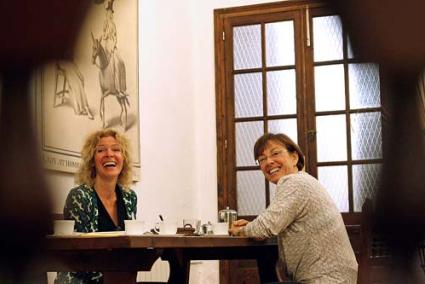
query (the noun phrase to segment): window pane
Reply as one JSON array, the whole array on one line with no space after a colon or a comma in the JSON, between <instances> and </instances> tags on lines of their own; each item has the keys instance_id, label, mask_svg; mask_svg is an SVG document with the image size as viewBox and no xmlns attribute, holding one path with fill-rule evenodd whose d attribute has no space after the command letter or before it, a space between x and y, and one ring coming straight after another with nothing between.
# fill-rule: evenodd
<instances>
[{"instance_id":1,"label":"window pane","mask_svg":"<svg viewBox=\"0 0 425 284\"><path fill-rule=\"evenodd\" d=\"M343 51L342 28L341 19L337 16L326 16L324 17L317 17L313 18L313 33L314 55L314 60L315 62L331 60L338 60L343 58Z\"/></svg>"},{"instance_id":2,"label":"window pane","mask_svg":"<svg viewBox=\"0 0 425 284\"><path fill-rule=\"evenodd\" d=\"M315 86L315 105L316 111L342 110L345 109L345 92L344 73L344 69L342 63L337 65L321 66L314 68Z\"/></svg>"},{"instance_id":3,"label":"window pane","mask_svg":"<svg viewBox=\"0 0 425 284\"><path fill-rule=\"evenodd\" d=\"M283 133L287 135L296 143L298 142L297 137L297 121L294 117L294 119L285 119L273 120L269 120L268 125L269 132L274 133Z\"/></svg>"},{"instance_id":4,"label":"window pane","mask_svg":"<svg viewBox=\"0 0 425 284\"><path fill-rule=\"evenodd\" d=\"M293 21L284 21L282 22L270 23L265 25L266 37L266 66L291 65L295 65L294 36L294 32Z\"/></svg>"},{"instance_id":5,"label":"window pane","mask_svg":"<svg viewBox=\"0 0 425 284\"><path fill-rule=\"evenodd\" d=\"M261 25L250 25L248 26L234 27L233 32L233 44L234 66L234 70L253 68L257 68L261 67Z\"/></svg>"},{"instance_id":6,"label":"window pane","mask_svg":"<svg viewBox=\"0 0 425 284\"><path fill-rule=\"evenodd\" d=\"M350 109L358 108L375 107L380 107L380 87L379 72L379 68L377 64L349 64L349 80L350 102Z\"/></svg>"},{"instance_id":7,"label":"window pane","mask_svg":"<svg viewBox=\"0 0 425 284\"><path fill-rule=\"evenodd\" d=\"M263 211L266 207L265 196L265 185L264 176L261 171L257 170L258 171L237 171L237 202L238 206L237 210L239 215L257 215Z\"/></svg>"},{"instance_id":8,"label":"window pane","mask_svg":"<svg viewBox=\"0 0 425 284\"><path fill-rule=\"evenodd\" d=\"M234 76L235 106L235 117L237 118L241 117L258 116L262 116L263 114L262 82L262 78L261 73L251 73L249 74L240 74Z\"/></svg>"},{"instance_id":9,"label":"window pane","mask_svg":"<svg viewBox=\"0 0 425 284\"><path fill-rule=\"evenodd\" d=\"M236 124L236 166L255 166L255 161L254 157L253 152L254 145L257 139L264 133L263 122L241 122Z\"/></svg>"},{"instance_id":10,"label":"window pane","mask_svg":"<svg viewBox=\"0 0 425 284\"><path fill-rule=\"evenodd\" d=\"M346 126L345 115L331 115L329 116L320 116L316 117L317 141L317 152L318 162L335 161L343 161L347 160Z\"/></svg>"},{"instance_id":11,"label":"window pane","mask_svg":"<svg viewBox=\"0 0 425 284\"><path fill-rule=\"evenodd\" d=\"M268 115L289 114L296 114L296 85L295 70L284 70L282 71L277 71L267 72L267 83L268 105Z\"/></svg>"},{"instance_id":12,"label":"window pane","mask_svg":"<svg viewBox=\"0 0 425 284\"><path fill-rule=\"evenodd\" d=\"M351 114L351 122L352 156L353 160L366 159L376 159L382 157L382 142L381 119L381 112L375 112L371 113L367 113Z\"/></svg>"},{"instance_id":13,"label":"window pane","mask_svg":"<svg viewBox=\"0 0 425 284\"><path fill-rule=\"evenodd\" d=\"M354 211L360 212L362 208L364 202L366 198L373 198L377 191L380 173L382 169L382 164L366 164L364 165L353 165L353 189L354 207Z\"/></svg>"},{"instance_id":14,"label":"window pane","mask_svg":"<svg viewBox=\"0 0 425 284\"><path fill-rule=\"evenodd\" d=\"M348 179L347 166L330 166L326 167L318 167L318 177L320 182L326 189L341 212L349 212L348 197Z\"/></svg>"}]
</instances>

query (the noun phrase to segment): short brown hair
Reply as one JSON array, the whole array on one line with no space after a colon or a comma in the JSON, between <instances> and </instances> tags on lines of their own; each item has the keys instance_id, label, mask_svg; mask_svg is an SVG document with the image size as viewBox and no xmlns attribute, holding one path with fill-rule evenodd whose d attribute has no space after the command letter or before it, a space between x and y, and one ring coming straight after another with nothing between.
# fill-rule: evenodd
<instances>
[{"instance_id":1,"label":"short brown hair","mask_svg":"<svg viewBox=\"0 0 425 284\"><path fill-rule=\"evenodd\" d=\"M276 133L278 134L270 133L266 133L259 138L256 142L254 146L254 157L256 161L266 147L269 141L274 141L280 144L286 148L288 152L292 153L296 152L299 158L298 159L297 166L298 170L302 170L304 167L304 155L299 146L290 138L286 135L282 133Z\"/></svg>"},{"instance_id":2,"label":"short brown hair","mask_svg":"<svg viewBox=\"0 0 425 284\"><path fill-rule=\"evenodd\" d=\"M129 140L122 134L115 130L111 129L103 129L90 134L87 138L81 152L82 158L81 156L82 161L79 170L77 174L77 182L81 184L86 184L90 186L94 185L96 175L96 171L94 158L95 154L95 149L101 138L107 137L111 137L115 138L120 146L123 156L123 167L121 172L118 178L118 183L126 189L131 185L132 179L132 164L130 156L129 144Z\"/></svg>"}]
</instances>

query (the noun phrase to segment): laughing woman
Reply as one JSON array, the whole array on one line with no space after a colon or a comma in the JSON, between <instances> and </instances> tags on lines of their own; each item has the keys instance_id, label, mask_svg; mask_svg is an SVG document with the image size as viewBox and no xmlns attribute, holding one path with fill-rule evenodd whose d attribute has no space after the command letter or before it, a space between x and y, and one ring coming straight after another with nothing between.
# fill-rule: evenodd
<instances>
[{"instance_id":1,"label":"laughing woman","mask_svg":"<svg viewBox=\"0 0 425 284\"><path fill-rule=\"evenodd\" d=\"M103 129L92 134L87 138L82 151L82 163L78 173L78 181L80 185L71 189L67 197L64 209L64 219L75 220L75 232L99 232L124 230L124 220L131 219L136 216L137 197L134 191L129 188L132 180L131 171L131 160L129 154L129 143L126 137L112 129ZM102 274L98 272L59 272L55 283L102 283Z\"/></svg>"},{"instance_id":2,"label":"laughing woman","mask_svg":"<svg viewBox=\"0 0 425 284\"><path fill-rule=\"evenodd\" d=\"M230 230L231 234L251 237L261 239L268 238L274 235L278 236L280 258L286 265L288 271L297 282L304 283L324 283L328 284L335 283L355 284L357 279L357 263L340 212L323 186L312 176L302 171L304 164L304 157L298 145L293 142L289 137L283 134L269 134L264 135L258 139L254 147L255 158L267 180L277 185L275 197L267 209L251 222L242 219L234 222Z\"/></svg>"}]
</instances>

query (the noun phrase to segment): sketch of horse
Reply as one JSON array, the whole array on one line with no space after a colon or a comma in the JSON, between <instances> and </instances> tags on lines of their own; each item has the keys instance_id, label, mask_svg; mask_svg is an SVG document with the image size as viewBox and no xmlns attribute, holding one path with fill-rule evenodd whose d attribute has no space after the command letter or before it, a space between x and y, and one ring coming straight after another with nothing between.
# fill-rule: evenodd
<instances>
[{"instance_id":1,"label":"sketch of horse","mask_svg":"<svg viewBox=\"0 0 425 284\"><path fill-rule=\"evenodd\" d=\"M101 89L100 116L102 120L103 129L106 127L105 116L105 104L104 100L107 96L111 95L115 96L121 108L120 118L120 122L126 132L127 128L127 105L130 106L126 89L126 76L125 65L121 58L114 52L108 54L102 45L100 39L95 38L92 33L92 39L93 43L92 50L92 64L96 65L99 69L99 81Z\"/></svg>"}]
</instances>

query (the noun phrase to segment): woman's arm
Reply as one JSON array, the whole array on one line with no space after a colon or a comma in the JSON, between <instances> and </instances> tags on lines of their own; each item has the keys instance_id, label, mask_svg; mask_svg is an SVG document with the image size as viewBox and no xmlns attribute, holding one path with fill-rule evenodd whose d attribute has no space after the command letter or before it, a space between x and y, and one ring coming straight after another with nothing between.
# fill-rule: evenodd
<instances>
[{"instance_id":1,"label":"woman's arm","mask_svg":"<svg viewBox=\"0 0 425 284\"><path fill-rule=\"evenodd\" d=\"M83 188L78 187L70 190L65 203L64 211L64 219L75 220L75 225L74 229L78 232L91 232L96 231L96 227L95 229L92 218L92 213L94 209L93 200L90 191L81 189Z\"/></svg>"},{"instance_id":2,"label":"woman's arm","mask_svg":"<svg viewBox=\"0 0 425 284\"><path fill-rule=\"evenodd\" d=\"M135 192L133 190L129 189L127 190L123 190L123 200L126 208L127 214L127 218L130 219L136 219L137 211L137 196Z\"/></svg>"},{"instance_id":3,"label":"woman's arm","mask_svg":"<svg viewBox=\"0 0 425 284\"><path fill-rule=\"evenodd\" d=\"M303 181L303 175L295 174L285 178L278 183L276 190L276 196L271 202L268 208L255 219L244 227L243 233L247 236L263 239L264 238L268 238L281 232L297 219L302 217L309 200L309 195L306 189L306 185Z\"/></svg>"}]
</instances>

